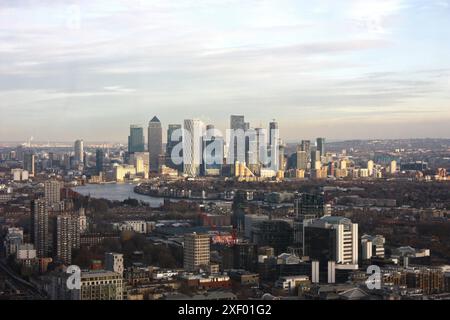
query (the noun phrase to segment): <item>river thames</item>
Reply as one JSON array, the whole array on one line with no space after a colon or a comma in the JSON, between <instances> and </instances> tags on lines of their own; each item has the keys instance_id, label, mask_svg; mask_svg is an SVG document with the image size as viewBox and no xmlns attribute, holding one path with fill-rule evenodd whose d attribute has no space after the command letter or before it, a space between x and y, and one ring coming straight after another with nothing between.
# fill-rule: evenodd
<instances>
[{"instance_id":1,"label":"river thames","mask_svg":"<svg viewBox=\"0 0 450 320\"><path fill-rule=\"evenodd\" d=\"M84 186L73 187L72 190L81 194L85 196L90 196L93 198L101 198L113 201L121 201L125 200L129 198L138 200L150 204L151 207L158 207L163 204L164 200L163 198L159 198L142 195L135 193L134 190L135 184L121 183L115 184L88 184Z\"/></svg>"}]
</instances>

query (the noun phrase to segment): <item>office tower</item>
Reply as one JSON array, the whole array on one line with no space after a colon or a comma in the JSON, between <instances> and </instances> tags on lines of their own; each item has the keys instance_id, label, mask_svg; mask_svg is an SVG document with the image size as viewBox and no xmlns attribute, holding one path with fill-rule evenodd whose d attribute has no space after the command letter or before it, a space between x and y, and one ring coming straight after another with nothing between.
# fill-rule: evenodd
<instances>
[{"instance_id":1,"label":"office tower","mask_svg":"<svg viewBox=\"0 0 450 320\"><path fill-rule=\"evenodd\" d=\"M55 255L57 260L65 264L71 265L72 255L72 249L77 247L77 238L78 226L76 217L66 213L56 216L55 230L54 234L56 247Z\"/></svg>"},{"instance_id":2,"label":"office tower","mask_svg":"<svg viewBox=\"0 0 450 320\"><path fill-rule=\"evenodd\" d=\"M110 271L123 275L124 269L124 265L123 254L118 253L114 253L108 252L109 253L105 253L105 269L109 271Z\"/></svg>"},{"instance_id":3,"label":"office tower","mask_svg":"<svg viewBox=\"0 0 450 320\"><path fill-rule=\"evenodd\" d=\"M277 143L277 137L278 135L274 131L279 129L278 122L277 122L274 120L269 123L269 142L268 142L270 146L274 143Z\"/></svg>"},{"instance_id":4,"label":"office tower","mask_svg":"<svg viewBox=\"0 0 450 320\"><path fill-rule=\"evenodd\" d=\"M103 172L104 166L104 151L101 149L97 149L96 152L96 170L97 174L99 174Z\"/></svg>"},{"instance_id":5,"label":"office tower","mask_svg":"<svg viewBox=\"0 0 450 320\"><path fill-rule=\"evenodd\" d=\"M162 128L160 120L155 116L150 120L148 127L148 148L150 163L150 172L158 172L159 168L159 160L162 153Z\"/></svg>"},{"instance_id":6,"label":"office tower","mask_svg":"<svg viewBox=\"0 0 450 320\"><path fill-rule=\"evenodd\" d=\"M48 180L44 182L44 186L45 198L47 206L50 207L57 205L59 205L61 201L61 190L64 186L63 182L56 180Z\"/></svg>"},{"instance_id":7,"label":"office tower","mask_svg":"<svg viewBox=\"0 0 450 320\"><path fill-rule=\"evenodd\" d=\"M326 155L325 144L325 138L317 138L316 141L316 148L317 150L320 154L319 161L321 156L322 157Z\"/></svg>"},{"instance_id":8,"label":"office tower","mask_svg":"<svg viewBox=\"0 0 450 320\"><path fill-rule=\"evenodd\" d=\"M307 170L308 162L308 156L306 152L307 151L297 151L296 156L296 169L305 170Z\"/></svg>"},{"instance_id":9,"label":"office tower","mask_svg":"<svg viewBox=\"0 0 450 320\"><path fill-rule=\"evenodd\" d=\"M270 246L274 248L276 254L278 255L286 251L287 247L293 245L293 229L289 222L282 220L264 220L266 221L261 221L254 226L252 232L252 242L260 246Z\"/></svg>"},{"instance_id":10,"label":"office tower","mask_svg":"<svg viewBox=\"0 0 450 320\"><path fill-rule=\"evenodd\" d=\"M335 216L325 216L319 219L304 221L304 231L303 254L312 260L316 260L325 265L330 261L335 261L336 264L345 265L357 266L358 262L358 224L354 224L347 218Z\"/></svg>"},{"instance_id":11,"label":"office tower","mask_svg":"<svg viewBox=\"0 0 450 320\"><path fill-rule=\"evenodd\" d=\"M36 249L39 258L48 257L49 253L49 249L48 220L48 211L45 199L38 199L31 202L32 207L31 220L31 231L32 240Z\"/></svg>"},{"instance_id":12,"label":"office tower","mask_svg":"<svg viewBox=\"0 0 450 320\"><path fill-rule=\"evenodd\" d=\"M74 159L77 164L83 164L84 162L84 141L82 140L76 140L74 144L74 149L75 155Z\"/></svg>"},{"instance_id":13,"label":"office tower","mask_svg":"<svg viewBox=\"0 0 450 320\"><path fill-rule=\"evenodd\" d=\"M175 147L177 145L182 142L182 126L178 124L169 124L168 127L167 133L166 154L167 160L165 164L171 168L176 169L179 171L182 171L182 165L179 165L175 164L172 158L172 151ZM181 157L183 156L181 151L181 153L177 156ZM174 141L171 140L173 139Z\"/></svg>"},{"instance_id":14,"label":"office tower","mask_svg":"<svg viewBox=\"0 0 450 320\"><path fill-rule=\"evenodd\" d=\"M279 144L278 163L277 168L278 166L278 170L284 171L285 169L285 144L284 146L280 140Z\"/></svg>"},{"instance_id":15,"label":"office tower","mask_svg":"<svg viewBox=\"0 0 450 320\"><path fill-rule=\"evenodd\" d=\"M183 146L183 156L184 174L194 178L200 174L200 166L202 162L202 140L204 129L204 124L200 120L194 119L184 119Z\"/></svg>"},{"instance_id":16,"label":"office tower","mask_svg":"<svg viewBox=\"0 0 450 320\"><path fill-rule=\"evenodd\" d=\"M394 160L392 160L390 164L390 172L391 174L395 174L397 171L397 162Z\"/></svg>"},{"instance_id":17,"label":"office tower","mask_svg":"<svg viewBox=\"0 0 450 320\"><path fill-rule=\"evenodd\" d=\"M230 123L231 135L228 140L230 145L228 147L233 149L229 149L229 152L233 151L233 158L228 160L229 164L233 164L237 161L244 162L246 159L247 154L246 149L247 145L247 141L244 141L245 145L243 149L239 145L238 139L235 135L239 133L239 131L246 132L246 123L243 115L230 115Z\"/></svg>"},{"instance_id":18,"label":"office tower","mask_svg":"<svg viewBox=\"0 0 450 320\"><path fill-rule=\"evenodd\" d=\"M374 162L371 160L369 160L367 164L367 167L369 176L373 176L374 172Z\"/></svg>"},{"instance_id":19,"label":"office tower","mask_svg":"<svg viewBox=\"0 0 450 320\"><path fill-rule=\"evenodd\" d=\"M385 254L384 246L385 242L385 238L381 235L372 236L366 234L361 237L361 255L362 260L367 260L372 258L373 257L384 258Z\"/></svg>"},{"instance_id":20,"label":"office tower","mask_svg":"<svg viewBox=\"0 0 450 320\"><path fill-rule=\"evenodd\" d=\"M131 125L130 128L130 134L128 137L128 151L129 153L140 152L144 152L145 150L145 144L144 131L142 126L138 125Z\"/></svg>"},{"instance_id":21,"label":"office tower","mask_svg":"<svg viewBox=\"0 0 450 320\"><path fill-rule=\"evenodd\" d=\"M205 136L203 138L203 157L202 174L207 175L220 175L222 167L224 155L224 141L223 137L217 135L218 132L215 129L213 125L207 125L206 130Z\"/></svg>"},{"instance_id":22,"label":"office tower","mask_svg":"<svg viewBox=\"0 0 450 320\"><path fill-rule=\"evenodd\" d=\"M189 234L184 234L184 269L187 271L193 272L210 265L210 238L208 234L202 234L193 233Z\"/></svg>"},{"instance_id":23,"label":"office tower","mask_svg":"<svg viewBox=\"0 0 450 320\"><path fill-rule=\"evenodd\" d=\"M302 140L300 146L300 151L302 151L306 152L307 156L307 158L308 164L311 160L311 144L310 140Z\"/></svg>"},{"instance_id":24,"label":"office tower","mask_svg":"<svg viewBox=\"0 0 450 320\"><path fill-rule=\"evenodd\" d=\"M24 166L23 164L24 170L28 171L28 172L30 176L34 176L36 172L35 171L35 155L31 153L28 153L24 154Z\"/></svg>"},{"instance_id":25,"label":"office tower","mask_svg":"<svg viewBox=\"0 0 450 320\"><path fill-rule=\"evenodd\" d=\"M315 149L311 151L311 165L312 169L317 170L319 170L321 167L321 160L320 151Z\"/></svg>"},{"instance_id":26,"label":"office tower","mask_svg":"<svg viewBox=\"0 0 450 320\"><path fill-rule=\"evenodd\" d=\"M231 115L230 118L230 129L232 130L236 130L240 129L245 131L246 127L245 119L243 115Z\"/></svg>"},{"instance_id":27,"label":"office tower","mask_svg":"<svg viewBox=\"0 0 450 320\"><path fill-rule=\"evenodd\" d=\"M331 213L327 211L328 207L326 206L323 194L314 194L302 193L300 197L294 200L294 211L296 215L300 220L307 219L316 219Z\"/></svg>"},{"instance_id":28,"label":"office tower","mask_svg":"<svg viewBox=\"0 0 450 320\"><path fill-rule=\"evenodd\" d=\"M255 128L256 138L256 155L255 164L258 164L265 163L267 156L267 143L265 131L263 128Z\"/></svg>"}]
</instances>

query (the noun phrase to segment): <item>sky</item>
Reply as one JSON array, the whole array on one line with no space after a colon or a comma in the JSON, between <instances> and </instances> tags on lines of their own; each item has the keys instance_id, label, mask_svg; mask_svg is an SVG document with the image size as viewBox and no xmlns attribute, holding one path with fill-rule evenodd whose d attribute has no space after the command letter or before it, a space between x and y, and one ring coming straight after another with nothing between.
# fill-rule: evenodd
<instances>
[{"instance_id":1,"label":"sky","mask_svg":"<svg viewBox=\"0 0 450 320\"><path fill-rule=\"evenodd\" d=\"M177 0L108 0L100 1L0 0L0 141L27 141L31 136L36 141L69 141L81 138L87 141L126 141L130 124L146 124L156 114L166 129L169 123L182 123L183 119L198 118L223 130L228 127L230 114L243 114L253 127L267 127L270 120L275 119L279 122L281 137L287 142L320 136L335 139L450 137L450 0Z\"/></svg>"}]
</instances>

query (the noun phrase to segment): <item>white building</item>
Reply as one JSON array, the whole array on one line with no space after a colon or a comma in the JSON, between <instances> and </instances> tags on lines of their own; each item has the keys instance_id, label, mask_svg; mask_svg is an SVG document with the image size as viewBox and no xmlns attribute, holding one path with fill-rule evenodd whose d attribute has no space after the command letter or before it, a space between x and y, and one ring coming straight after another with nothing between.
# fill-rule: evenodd
<instances>
[{"instance_id":1,"label":"white building","mask_svg":"<svg viewBox=\"0 0 450 320\"><path fill-rule=\"evenodd\" d=\"M23 241L23 229L21 228L8 228L7 232L5 236L4 243L5 253L6 257L12 254L15 254L18 250L20 245L22 245Z\"/></svg>"},{"instance_id":2,"label":"white building","mask_svg":"<svg viewBox=\"0 0 450 320\"><path fill-rule=\"evenodd\" d=\"M29 179L29 174L27 170L19 169L13 169L12 168L11 173L13 176L13 181L17 182L26 181Z\"/></svg>"},{"instance_id":3,"label":"white building","mask_svg":"<svg viewBox=\"0 0 450 320\"><path fill-rule=\"evenodd\" d=\"M17 261L22 262L26 260L30 260L35 259L37 258L37 254L35 249L34 248L33 244L27 243L28 244L23 244L19 246L17 251L16 254L16 260L19 260Z\"/></svg>"},{"instance_id":4,"label":"white building","mask_svg":"<svg viewBox=\"0 0 450 320\"><path fill-rule=\"evenodd\" d=\"M361 238L361 253L362 257L360 257L364 260L367 260L373 257L377 257L384 258L385 254L384 246L385 242L385 238L383 236L379 235L373 236L365 234Z\"/></svg>"},{"instance_id":5,"label":"white building","mask_svg":"<svg viewBox=\"0 0 450 320\"><path fill-rule=\"evenodd\" d=\"M110 271L123 275L124 269L124 265L123 254L117 253L105 253L105 269L109 271Z\"/></svg>"},{"instance_id":6,"label":"white building","mask_svg":"<svg viewBox=\"0 0 450 320\"><path fill-rule=\"evenodd\" d=\"M200 173L200 168L202 161L202 141L205 129L204 123L202 121L195 119L184 119L183 142L183 170L184 174L191 177L197 177Z\"/></svg>"},{"instance_id":7,"label":"white building","mask_svg":"<svg viewBox=\"0 0 450 320\"><path fill-rule=\"evenodd\" d=\"M300 275L298 276L285 276L280 278L276 281L275 286L276 287L284 290L290 293L290 294L294 293L301 283L309 283L310 281L309 276L304 275Z\"/></svg>"},{"instance_id":8,"label":"white building","mask_svg":"<svg viewBox=\"0 0 450 320\"><path fill-rule=\"evenodd\" d=\"M132 231L138 233L144 234L148 233L148 224L146 221L142 220L132 220L128 221L124 221L120 223L115 224L115 228L118 230L123 231Z\"/></svg>"}]
</instances>

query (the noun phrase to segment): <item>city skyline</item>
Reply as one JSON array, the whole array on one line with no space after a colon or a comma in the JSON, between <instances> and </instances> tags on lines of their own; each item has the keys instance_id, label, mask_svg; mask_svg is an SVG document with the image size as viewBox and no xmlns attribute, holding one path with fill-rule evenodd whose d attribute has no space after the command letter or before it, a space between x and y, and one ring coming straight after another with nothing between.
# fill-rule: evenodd
<instances>
[{"instance_id":1,"label":"city skyline","mask_svg":"<svg viewBox=\"0 0 450 320\"><path fill-rule=\"evenodd\" d=\"M450 78L450 49L443 45L448 39L450 5L448 1L403 1L399 0L334 2L278 1L183 1L170 4L163 1L109 1L92 3L80 0L62 4L45 1L8 2L0 4L0 57L5 63L0 66L0 92L2 96L0 126L0 141L26 141L32 136L37 141L72 141L81 138L86 141L126 141L130 124L146 124L156 114L161 121L164 133L169 124L182 124L184 119L197 118L222 130L226 128L231 114L243 114L252 127L266 127L273 118L280 124L282 139L288 142L322 136L328 140L402 138L448 138L450 134L448 105Z\"/></svg>"}]
</instances>

